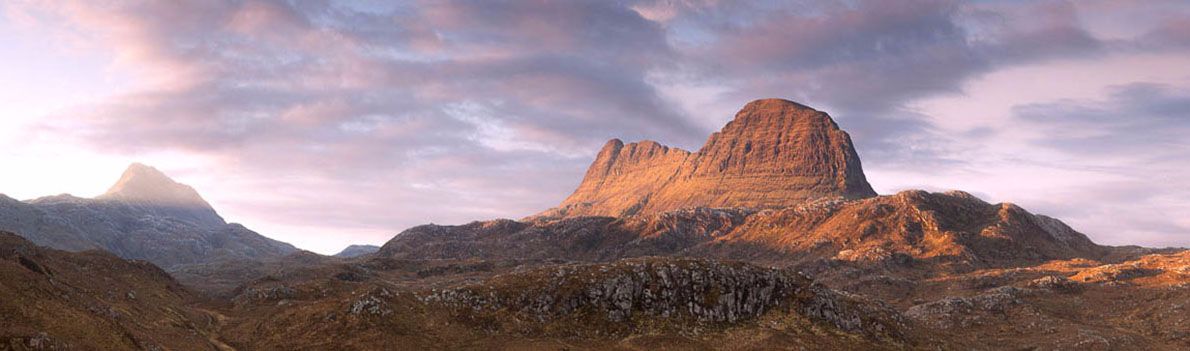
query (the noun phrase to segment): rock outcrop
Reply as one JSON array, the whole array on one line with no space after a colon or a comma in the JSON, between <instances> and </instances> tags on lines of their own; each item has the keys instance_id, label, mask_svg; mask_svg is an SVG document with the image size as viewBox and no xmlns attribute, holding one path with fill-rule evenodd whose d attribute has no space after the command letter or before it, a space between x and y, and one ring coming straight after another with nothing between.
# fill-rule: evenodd
<instances>
[{"instance_id":1,"label":"rock outcrop","mask_svg":"<svg viewBox=\"0 0 1190 351\"><path fill-rule=\"evenodd\" d=\"M693 153L648 141L626 144L617 139L610 140L598 154L576 191L558 207L537 215L542 218L582 216L622 216L659 213L683 208L714 207L782 208L822 199L853 199L871 197L876 195L864 176L859 158L848 135L825 113L787 100L763 99L750 102L720 131L712 135L701 149Z\"/></svg>"},{"instance_id":2,"label":"rock outcrop","mask_svg":"<svg viewBox=\"0 0 1190 351\"><path fill-rule=\"evenodd\" d=\"M1002 317L1011 309L1022 304L1020 297L1022 293L1020 289L1009 287L1000 287L972 297L949 297L941 300L914 306L905 311L905 315L922 323L937 329L968 328L975 324L990 323L989 318Z\"/></svg>"},{"instance_id":3,"label":"rock outcrop","mask_svg":"<svg viewBox=\"0 0 1190 351\"><path fill-rule=\"evenodd\" d=\"M757 318L773 310L791 310L814 321L847 332L874 338L899 338L903 336L904 322L899 314L883 305L836 292L812 282L809 278L787 270L758 267L743 263L690 259L647 258L620 261L609 264L566 265L498 276L480 285L435 291L421 299L426 302L442 303L480 313L511 313L517 316L511 320L528 320L576 327L561 333L573 333L592 328L601 333L640 333L650 319L661 319L670 327L679 328L718 323L736 323Z\"/></svg>"}]
</instances>

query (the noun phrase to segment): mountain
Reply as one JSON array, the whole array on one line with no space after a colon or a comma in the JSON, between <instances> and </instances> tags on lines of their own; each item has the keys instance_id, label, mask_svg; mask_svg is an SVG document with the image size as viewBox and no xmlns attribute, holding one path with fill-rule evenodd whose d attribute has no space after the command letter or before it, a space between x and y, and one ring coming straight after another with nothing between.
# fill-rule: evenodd
<instances>
[{"instance_id":1,"label":"mountain","mask_svg":"<svg viewBox=\"0 0 1190 351\"><path fill-rule=\"evenodd\" d=\"M231 258L264 258L284 255L296 251L292 245L267 238L240 225L226 223L193 188L176 182L155 168L134 163L124 173L120 179L107 193L92 199L63 195L44 197L28 201L19 201L0 195L0 229L17 233L37 244L65 250L78 251L92 249L103 249L124 258L147 260L167 269L183 264L198 263Z\"/></svg>"},{"instance_id":2,"label":"mountain","mask_svg":"<svg viewBox=\"0 0 1190 351\"><path fill-rule=\"evenodd\" d=\"M140 207L146 212L157 216L181 219L202 226L216 226L227 224L200 195L196 190L187 185L178 183L155 168L138 163L134 163L128 167L119 180L105 193L95 199L113 202L120 202Z\"/></svg>"},{"instance_id":3,"label":"mountain","mask_svg":"<svg viewBox=\"0 0 1190 351\"><path fill-rule=\"evenodd\" d=\"M863 174L859 158L848 135L825 113L791 101L780 99L761 99L746 104L722 130L711 135L704 146L695 153L668 147L652 141L625 144L617 138L609 141L597 155L579 186L560 206L538 215L547 218L582 216L624 216L636 214L651 214L692 207L723 207L780 208L816 200L831 199L856 199L877 196Z\"/></svg>"},{"instance_id":4,"label":"mountain","mask_svg":"<svg viewBox=\"0 0 1190 351\"><path fill-rule=\"evenodd\" d=\"M1033 214L1013 204L990 204L962 191L939 193L909 191L878 197L867 182L849 137L827 114L788 100L764 99L750 102L697 152L691 153L650 142L626 144L614 139L601 150L577 190L558 207L520 221L499 220L458 226L420 226L399 234L381 248L379 255L406 259L517 258L558 258L599 261L655 255L740 259L781 265L806 264L817 260L855 262L861 265L879 265L886 261L919 261L944 262L957 268L996 267L1070 258L1099 259L1110 252L1056 219Z\"/></svg>"},{"instance_id":5,"label":"mountain","mask_svg":"<svg viewBox=\"0 0 1190 351\"><path fill-rule=\"evenodd\" d=\"M350 245L338 253L333 256L337 257L346 258L351 258L374 253L379 251L380 247L373 245Z\"/></svg>"},{"instance_id":6,"label":"mountain","mask_svg":"<svg viewBox=\"0 0 1190 351\"><path fill-rule=\"evenodd\" d=\"M812 337L784 335L765 328L770 317L762 317L759 326L748 322L724 324L743 334L711 332L684 339L649 327L682 325L683 317L671 315L660 320L641 317L646 329L617 341L623 348L729 349L805 348L810 349L1190 349L1190 319L1184 310L1190 299L1190 251L1101 246L1059 220L1028 211L1012 203L989 203L962 191L935 193L913 190L878 197L867 183L849 139L825 114L789 101L768 99L751 102L698 152L691 153L649 141L627 144L614 139L601 150L577 190L558 207L519 221L503 219L456 225L424 225L408 229L387 242L368 262L381 267L398 267L419 262L452 263L449 268L422 270L417 274L438 290L428 298L460 307L485 330L516 330L533 341L562 329L574 334L589 329L614 335L618 328L603 320L561 316L621 316L617 306L646 309L655 316L684 303L680 294L699 289L697 284L670 292L650 278L659 273L647 263L607 282L601 280L630 262L664 256L663 267L680 266L683 259L722 263L739 261L809 274L816 284L877 301L865 314L883 316L851 332L891 331L874 346L811 343ZM697 273L705 279L750 280L749 268ZM738 302L750 292L718 290L717 299ZM837 333L828 340L863 340ZM443 283L440 274L458 276ZM885 305L897 313L882 314ZM531 321L557 321L542 326Z\"/></svg>"}]
</instances>

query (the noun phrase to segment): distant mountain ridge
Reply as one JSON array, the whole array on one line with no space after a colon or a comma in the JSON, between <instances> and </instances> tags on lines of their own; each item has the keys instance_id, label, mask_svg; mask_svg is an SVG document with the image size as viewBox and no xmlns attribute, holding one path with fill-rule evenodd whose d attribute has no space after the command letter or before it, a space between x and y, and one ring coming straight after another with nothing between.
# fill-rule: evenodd
<instances>
[{"instance_id":1,"label":"distant mountain ridge","mask_svg":"<svg viewBox=\"0 0 1190 351\"><path fill-rule=\"evenodd\" d=\"M379 251L380 247L373 245L350 245L341 251L332 256L343 258L351 258L374 253Z\"/></svg>"},{"instance_id":2,"label":"distant mountain ridge","mask_svg":"<svg viewBox=\"0 0 1190 351\"><path fill-rule=\"evenodd\" d=\"M192 187L176 182L157 169L141 164L132 164L105 194L92 199L63 195L44 197L24 202L0 195L0 229L16 233L39 245L71 251L102 249L124 258L147 260L167 269L178 264L198 263L227 258L260 258L280 256L297 251L292 245L267 238L240 225L226 223Z\"/></svg>"}]
</instances>

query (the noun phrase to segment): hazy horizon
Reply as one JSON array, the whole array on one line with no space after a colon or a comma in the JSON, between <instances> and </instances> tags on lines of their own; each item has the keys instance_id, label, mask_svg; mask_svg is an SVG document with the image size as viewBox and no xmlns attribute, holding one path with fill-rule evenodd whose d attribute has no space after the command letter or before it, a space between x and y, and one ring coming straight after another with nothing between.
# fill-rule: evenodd
<instances>
[{"instance_id":1,"label":"hazy horizon","mask_svg":"<svg viewBox=\"0 0 1190 351\"><path fill-rule=\"evenodd\" d=\"M0 4L0 116L1 193L22 200L64 193L90 197L103 193L133 161L148 164L197 189L225 219L304 249L330 255L351 244L382 244L405 228L426 223L457 224L492 218L520 218L555 206L577 186L599 147L608 139L651 140L694 151L750 100L770 97L787 98L829 113L854 140L869 182L881 195L909 189L968 191L990 202L1013 202L1031 211L1059 218L1101 245L1190 246L1190 132L1190 4L1181 2L1047 1L1040 2L862 1L849 3L662 1L528 3L460 2L216 2L140 4L18 1Z\"/></svg>"}]
</instances>

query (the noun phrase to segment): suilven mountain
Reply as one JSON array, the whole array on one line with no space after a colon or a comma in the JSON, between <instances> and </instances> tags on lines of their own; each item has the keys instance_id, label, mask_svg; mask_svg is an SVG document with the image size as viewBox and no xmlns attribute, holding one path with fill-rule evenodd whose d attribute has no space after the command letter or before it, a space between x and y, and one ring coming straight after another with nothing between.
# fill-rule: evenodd
<instances>
[{"instance_id":1,"label":"suilven mountain","mask_svg":"<svg viewBox=\"0 0 1190 351\"><path fill-rule=\"evenodd\" d=\"M1013 204L989 204L965 192L930 193L916 190L878 197L867 182L850 138L827 114L787 100L765 99L749 103L720 131L713 134L699 151L692 153L649 141L627 144L613 139L599 152L576 191L558 207L520 221L501 220L457 226L425 226L408 229L381 248L380 255L420 259L499 258L573 258L603 261L639 256L670 255L747 260L772 264L789 264L828 259L869 264L891 262L906 265L916 260L935 261L960 270L1074 258L1098 259L1109 252L1056 219L1031 213Z\"/></svg>"},{"instance_id":2,"label":"suilven mountain","mask_svg":"<svg viewBox=\"0 0 1190 351\"><path fill-rule=\"evenodd\" d=\"M711 135L704 146L694 153L648 141L625 144L618 139L610 140L598 154L577 190L557 208L544 212L540 217L610 216L614 217L654 214L687 208L712 207L784 208L822 199L857 199L877 196L863 174L859 158L847 133L841 130L827 114L787 100L764 99L750 102L720 131Z\"/></svg>"},{"instance_id":3,"label":"suilven mountain","mask_svg":"<svg viewBox=\"0 0 1190 351\"><path fill-rule=\"evenodd\" d=\"M557 207L520 220L492 220L452 226L423 225L399 233L376 252L356 257L328 257L284 247L255 235L221 236L197 228L228 228L194 192L138 165L108 194L95 199L55 198L6 202L2 229L15 231L39 244L76 250L97 247L128 257L156 259L155 263L192 262L165 273L145 263L125 261L101 252L72 253L37 247L15 236L0 234L0 271L9 283L0 286L0 349L174 349L363 350L384 349L647 350L728 349L1001 350L1176 350L1190 347L1190 250L1100 246L1060 221L1008 204L990 204L964 192L876 194L868 183L850 139L827 114L787 100L763 99L748 104L698 151L690 152L647 141L627 144L612 139L598 154L576 191ZM165 250L184 259L155 256L145 245Z\"/></svg>"}]
</instances>

